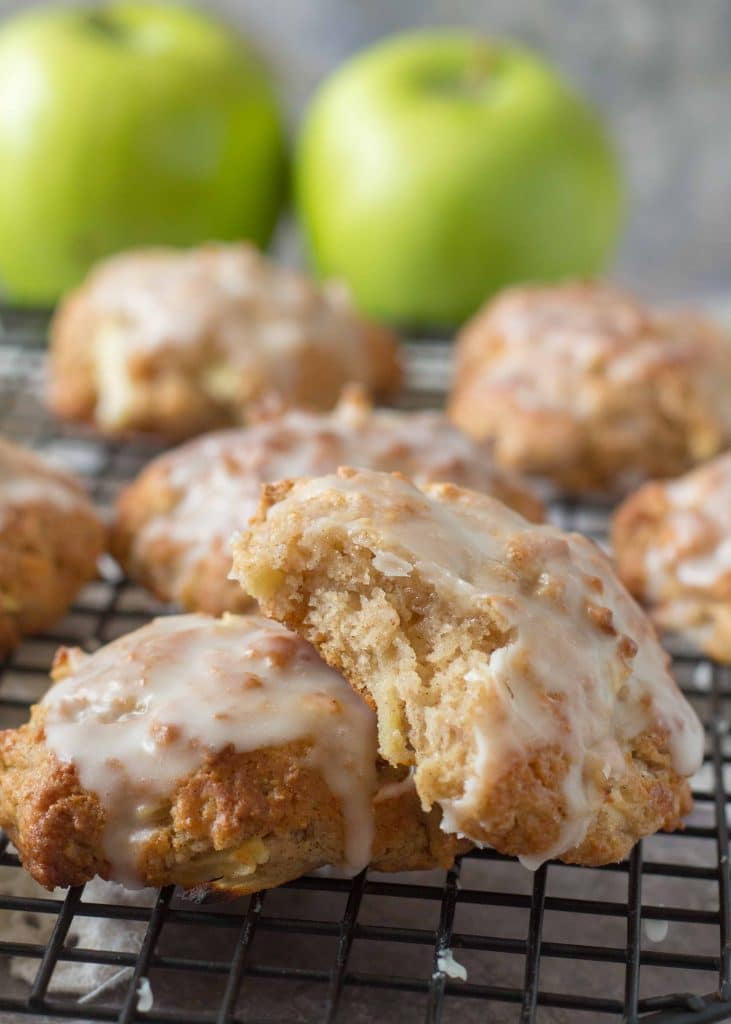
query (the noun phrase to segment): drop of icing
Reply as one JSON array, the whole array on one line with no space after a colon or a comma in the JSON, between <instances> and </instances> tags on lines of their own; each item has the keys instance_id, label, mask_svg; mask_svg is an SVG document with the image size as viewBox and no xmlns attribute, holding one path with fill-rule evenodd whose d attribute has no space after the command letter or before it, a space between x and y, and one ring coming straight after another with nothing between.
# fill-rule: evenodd
<instances>
[{"instance_id":1,"label":"drop of icing","mask_svg":"<svg viewBox=\"0 0 731 1024\"><path fill-rule=\"evenodd\" d=\"M139 982L137 992L137 1008L138 1012L145 1013L149 1012L153 1008L154 1002L154 998L150 981L148 977L142 977Z\"/></svg>"},{"instance_id":2,"label":"drop of icing","mask_svg":"<svg viewBox=\"0 0 731 1024\"><path fill-rule=\"evenodd\" d=\"M466 968L455 959L452 951L449 947L439 952L437 959L437 970L451 978L466 981L468 976Z\"/></svg>"},{"instance_id":3,"label":"drop of icing","mask_svg":"<svg viewBox=\"0 0 731 1024\"><path fill-rule=\"evenodd\" d=\"M649 941L653 943L659 943L665 940L668 934L669 928L669 924L667 920L649 919L644 919L644 927L645 933Z\"/></svg>"}]
</instances>

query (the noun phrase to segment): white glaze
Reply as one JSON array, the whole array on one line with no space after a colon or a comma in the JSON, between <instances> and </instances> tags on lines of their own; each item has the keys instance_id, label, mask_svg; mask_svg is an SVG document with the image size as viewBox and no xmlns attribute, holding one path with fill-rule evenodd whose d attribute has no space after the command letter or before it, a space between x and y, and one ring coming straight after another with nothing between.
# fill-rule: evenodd
<instances>
[{"instance_id":1,"label":"white glaze","mask_svg":"<svg viewBox=\"0 0 731 1024\"><path fill-rule=\"evenodd\" d=\"M0 437L0 525L10 509L31 504L46 504L65 509L86 506L87 502L79 486L69 477L51 467L33 452Z\"/></svg>"},{"instance_id":2,"label":"white glaze","mask_svg":"<svg viewBox=\"0 0 731 1024\"><path fill-rule=\"evenodd\" d=\"M492 498L467 493L459 503L439 501L442 485L426 486L424 495L397 477L364 471L343 473L298 483L288 496L269 510L270 520L306 514L307 503L324 495L347 496L347 502L332 500L324 514L320 505L313 529L333 537L341 534L379 558L386 554L407 562L447 600L454 594L455 605L469 614L469 606L489 603L502 631L513 638L487 658L476 651L461 652L467 662L465 677L470 686L470 720L464 724L474 732L474 747L461 796L441 801L444 831L464 833L474 841L463 822L479 817L483 794L515 754L522 758L545 744L555 744L565 753L569 767L562 787L568 816L557 844L530 866L579 844L605 795L601 780L617 780L626 772L625 753L633 737L652 727L667 728L674 770L689 777L701 762L704 738L699 721L669 675L666 658L648 621L616 577L606 556L587 538L549 526L534 526ZM611 611L611 630L602 630L589 613L603 609ZM511 552L518 551L519 561L511 564ZM431 709L425 711L428 730Z\"/></svg>"},{"instance_id":3,"label":"white glaze","mask_svg":"<svg viewBox=\"0 0 731 1024\"><path fill-rule=\"evenodd\" d=\"M241 753L302 740L311 742L306 762L318 770L341 805L345 823L345 861L340 869L354 875L369 862L373 836L373 799L377 786L375 715L336 672L326 666L309 645L277 624L257 616L226 616L218 621L198 614L159 619L88 656L76 651L71 654L71 675L55 684L44 697L46 744L61 761L74 763L82 786L98 795L106 816L104 848L116 879L131 887L142 884L137 865L140 848L150 833L150 815L173 795L177 784L201 766L207 758L231 746Z\"/></svg>"},{"instance_id":4,"label":"white glaze","mask_svg":"<svg viewBox=\"0 0 731 1024\"><path fill-rule=\"evenodd\" d=\"M707 586L712 586L717 580L731 571L731 534L721 540L714 549L705 554L687 558L679 562L677 569L677 575L680 582L689 586L701 588Z\"/></svg>"},{"instance_id":5,"label":"white glaze","mask_svg":"<svg viewBox=\"0 0 731 1024\"><path fill-rule=\"evenodd\" d=\"M431 412L405 413L371 409L363 399L352 395L344 397L332 413L317 414L294 410L246 429L218 432L193 441L155 460L146 471L174 494L171 508L145 522L132 540L133 558L154 565L159 544L167 560L172 547L176 554L166 569L171 578L171 596L178 601L201 563L215 552L226 551L230 536L256 512L262 483L303 476L318 476L352 464L388 471L399 469L417 481L448 480L488 493L516 486L513 476L494 466L489 446L464 437L442 414ZM410 567L389 556L390 568L386 569L383 555L383 571L401 575Z\"/></svg>"},{"instance_id":6,"label":"white glaze","mask_svg":"<svg viewBox=\"0 0 731 1024\"><path fill-rule=\"evenodd\" d=\"M645 551L644 558L646 598L652 602L662 602L668 590L673 589L676 581L684 587L700 591L711 589L731 572L731 453L726 453L678 479L663 486L667 507L663 512L661 528Z\"/></svg>"},{"instance_id":7,"label":"white glaze","mask_svg":"<svg viewBox=\"0 0 731 1024\"><path fill-rule=\"evenodd\" d=\"M374 798L374 803L382 803L415 792L414 774L413 769L409 769L406 775L400 781L384 783L379 789Z\"/></svg>"}]
</instances>

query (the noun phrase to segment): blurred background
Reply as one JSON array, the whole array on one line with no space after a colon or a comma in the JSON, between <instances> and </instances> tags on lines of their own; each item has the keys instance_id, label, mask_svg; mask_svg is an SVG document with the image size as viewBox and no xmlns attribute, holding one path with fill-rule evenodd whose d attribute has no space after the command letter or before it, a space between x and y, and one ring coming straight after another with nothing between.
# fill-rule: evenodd
<instances>
[{"instance_id":1,"label":"blurred background","mask_svg":"<svg viewBox=\"0 0 731 1024\"><path fill-rule=\"evenodd\" d=\"M731 59L731 2L727 0L612 0L409 0L203 0L197 5L220 13L244 29L259 46L275 72L292 127L322 77L353 52L394 31L425 25L464 25L514 37L540 50L604 112L619 148L630 190L629 220L618 253L614 276L658 297L681 298L724 294L731 278L729 215L731 208ZM32 2L4 0L0 8L4 14L35 6Z\"/></svg>"},{"instance_id":2,"label":"blurred background","mask_svg":"<svg viewBox=\"0 0 731 1024\"><path fill-rule=\"evenodd\" d=\"M467 25L517 38L541 51L595 102L607 118L622 157L630 191L630 218L617 258L617 277L627 282L641 282L643 290L667 297L726 291L731 281L731 59L731 3L727 0L611 0L421 0L222 0L207 4L248 27L259 40L283 84L287 106L295 114L312 93L319 79L350 53L391 32L421 25Z\"/></svg>"}]
</instances>

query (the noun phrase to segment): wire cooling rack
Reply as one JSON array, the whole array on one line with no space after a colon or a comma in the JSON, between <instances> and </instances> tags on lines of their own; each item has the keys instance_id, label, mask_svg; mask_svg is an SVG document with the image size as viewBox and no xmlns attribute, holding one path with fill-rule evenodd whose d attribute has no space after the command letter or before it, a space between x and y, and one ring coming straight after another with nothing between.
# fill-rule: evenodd
<instances>
[{"instance_id":1,"label":"wire cooling rack","mask_svg":"<svg viewBox=\"0 0 731 1024\"><path fill-rule=\"evenodd\" d=\"M128 895L99 883L50 895L32 886L0 831L0 1020L145 1020L195 1024L206 1022L429 1022L534 1022L653 1021L657 1024L698 1024L731 1019L728 835L731 681L728 670L677 649L674 659L677 678L706 724L707 756L694 784L695 811L683 833L649 838L637 847L628 862L597 870L549 863L534 874L491 850L473 852L451 870L393 876L365 873L350 882L313 876L243 901L191 904L170 888ZM7 312L0 314L0 430L83 474L97 503L108 507L121 483L133 476L155 451L152 445L111 443L51 422L41 404L44 316ZM144 623L161 608L123 578L109 561L62 621L49 633L28 641L0 666L0 726L14 726L26 719L28 705L44 691L53 650L61 643L93 648ZM435 404L444 392L447 346L420 342L411 347L411 387L404 401L411 406ZM552 509L557 522L603 539L607 509L563 504ZM467 969L466 981L445 971L453 961Z\"/></svg>"}]
</instances>

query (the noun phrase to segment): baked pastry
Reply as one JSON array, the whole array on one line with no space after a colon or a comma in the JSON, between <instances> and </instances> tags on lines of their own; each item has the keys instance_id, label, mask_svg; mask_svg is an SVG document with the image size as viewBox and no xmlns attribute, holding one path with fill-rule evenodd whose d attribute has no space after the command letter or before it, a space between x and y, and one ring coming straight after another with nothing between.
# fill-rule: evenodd
<instances>
[{"instance_id":1,"label":"baked pastry","mask_svg":"<svg viewBox=\"0 0 731 1024\"><path fill-rule=\"evenodd\" d=\"M49 404L63 418L91 422L106 435L140 431L181 438L211 429L245 422L252 403L271 391L281 394L292 404L320 409L333 407L344 384L356 380L372 393L391 393L401 381L397 342L390 332L357 316L340 285L318 286L295 272L273 264L249 244L218 244L191 250L153 249L120 254L99 265L81 286L63 302L52 325Z\"/></svg>"},{"instance_id":2,"label":"baked pastry","mask_svg":"<svg viewBox=\"0 0 731 1024\"><path fill-rule=\"evenodd\" d=\"M514 288L490 302L463 330L456 345L457 371L448 409L456 424L474 437L494 440L497 461L517 471L546 477L567 492L625 492L644 478L674 476L716 454L731 442L731 346L707 321L687 313L662 312L640 305L632 296L603 284L575 283L556 286Z\"/></svg>"},{"instance_id":3,"label":"baked pastry","mask_svg":"<svg viewBox=\"0 0 731 1024\"><path fill-rule=\"evenodd\" d=\"M615 513L612 525L612 540L620 575L630 590L646 607L659 628L680 633L698 648L718 660L731 662L731 453L727 453L680 478L669 482L649 482L628 498Z\"/></svg>"},{"instance_id":4,"label":"baked pastry","mask_svg":"<svg viewBox=\"0 0 731 1024\"><path fill-rule=\"evenodd\" d=\"M437 816L422 813L410 779L377 761L375 716L338 674L326 666L308 644L275 623L256 617L190 615L159 619L89 655L61 648L52 671L56 682L22 728L0 733L0 825L7 830L31 876L47 888L80 884L96 875L134 887L175 883L186 888L204 886L243 894L276 885L329 863L352 875L370 862L381 871L449 864L464 844L440 831Z\"/></svg>"},{"instance_id":5,"label":"baked pastry","mask_svg":"<svg viewBox=\"0 0 731 1024\"><path fill-rule=\"evenodd\" d=\"M692 804L687 778L701 763L704 736L698 719L675 684L651 624L619 582L604 554L587 538L529 522L494 499L446 483L416 487L400 475L342 469L335 475L266 487L258 515L234 543L234 572L267 613L304 635L378 711L380 753L393 765L412 766L423 808L441 807L443 827L535 865L550 857L593 866L621 859L638 839L659 829L675 829Z\"/></svg>"},{"instance_id":6,"label":"baked pastry","mask_svg":"<svg viewBox=\"0 0 731 1024\"><path fill-rule=\"evenodd\" d=\"M152 590L160 599L213 614L245 610L255 604L236 582L227 578L231 567L230 537L257 509L261 484L296 475L321 475L349 463L384 470L402 469L419 481L447 480L493 494L535 520L543 518L543 507L534 495L512 474L493 465L489 446L465 438L441 413L373 411L364 395L349 391L333 413L280 412L252 427L207 435L155 459L120 496L111 546L129 575Z\"/></svg>"},{"instance_id":7,"label":"baked pastry","mask_svg":"<svg viewBox=\"0 0 731 1024\"><path fill-rule=\"evenodd\" d=\"M23 635L35 633L47 627L63 614L82 585L95 575L97 559L104 547L105 530L81 486L71 475L52 468L32 452L5 439L0 439L0 656L5 655L20 642Z\"/></svg>"}]
</instances>

